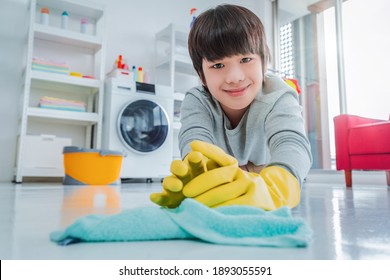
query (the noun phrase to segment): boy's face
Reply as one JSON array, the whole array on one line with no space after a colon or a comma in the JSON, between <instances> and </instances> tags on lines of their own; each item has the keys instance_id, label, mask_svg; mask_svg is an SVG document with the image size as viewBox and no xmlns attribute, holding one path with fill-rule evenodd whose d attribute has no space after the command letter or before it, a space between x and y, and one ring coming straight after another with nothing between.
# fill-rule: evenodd
<instances>
[{"instance_id":1,"label":"boy's face","mask_svg":"<svg viewBox=\"0 0 390 280\"><path fill-rule=\"evenodd\" d=\"M232 113L233 115L235 111L241 111L246 109L254 99L262 87L263 78L262 67L262 62L260 56L256 54L251 54L243 55L239 54L231 57L226 57L217 61L208 61L204 59L202 63L206 86L210 92L220 103L222 108L227 114Z\"/></svg>"}]
</instances>

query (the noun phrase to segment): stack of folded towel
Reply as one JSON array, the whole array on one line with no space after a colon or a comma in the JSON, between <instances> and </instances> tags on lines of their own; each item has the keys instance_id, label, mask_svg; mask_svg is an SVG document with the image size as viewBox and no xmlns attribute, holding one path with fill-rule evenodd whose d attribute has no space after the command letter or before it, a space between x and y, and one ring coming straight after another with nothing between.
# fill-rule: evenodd
<instances>
[{"instance_id":1,"label":"stack of folded towel","mask_svg":"<svg viewBox=\"0 0 390 280\"><path fill-rule=\"evenodd\" d=\"M32 64L32 69L42 71L55 73L69 75L69 65L65 62L59 62L47 59L37 57L33 57Z\"/></svg>"},{"instance_id":2,"label":"stack of folded towel","mask_svg":"<svg viewBox=\"0 0 390 280\"><path fill-rule=\"evenodd\" d=\"M84 102L78 101L68 100L64 99L45 96L40 99L38 106L41 108L64 110L70 111L85 112L86 110L86 105Z\"/></svg>"}]
</instances>

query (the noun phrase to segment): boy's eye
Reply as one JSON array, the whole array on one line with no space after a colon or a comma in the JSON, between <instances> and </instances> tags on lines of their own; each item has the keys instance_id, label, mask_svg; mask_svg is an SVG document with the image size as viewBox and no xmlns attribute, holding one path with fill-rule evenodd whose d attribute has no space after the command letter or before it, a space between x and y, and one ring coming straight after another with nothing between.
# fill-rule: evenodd
<instances>
[{"instance_id":1,"label":"boy's eye","mask_svg":"<svg viewBox=\"0 0 390 280\"><path fill-rule=\"evenodd\" d=\"M212 65L212 68L217 69L223 68L225 66L221 63L217 63L217 64Z\"/></svg>"},{"instance_id":2,"label":"boy's eye","mask_svg":"<svg viewBox=\"0 0 390 280\"><path fill-rule=\"evenodd\" d=\"M251 61L253 59L249 57L247 57L242 59L241 60L242 63L247 63Z\"/></svg>"}]
</instances>

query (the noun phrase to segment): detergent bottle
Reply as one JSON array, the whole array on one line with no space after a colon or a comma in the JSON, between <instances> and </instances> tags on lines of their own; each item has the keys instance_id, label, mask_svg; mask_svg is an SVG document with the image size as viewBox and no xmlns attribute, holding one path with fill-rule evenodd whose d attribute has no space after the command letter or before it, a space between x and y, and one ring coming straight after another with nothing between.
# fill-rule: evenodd
<instances>
[{"instance_id":1,"label":"detergent bottle","mask_svg":"<svg viewBox=\"0 0 390 280\"><path fill-rule=\"evenodd\" d=\"M43 25L49 25L49 9L45 7L43 7L42 9L41 7L40 14L40 23Z\"/></svg>"},{"instance_id":2,"label":"detergent bottle","mask_svg":"<svg viewBox=\"0 0 390 280\"><path fill-rule=\"evenodd\" d=\"M81 18L80 25L80 32L86 34L88 31L88 26L89 22L87 18L83 18L82 20Z\"/></svg>"},{"instance_id":3,"label":"detergent bottle","mask_svg":"<svg viewBox=\"0 0 390 280\"><path fill-rule=\"evenodd\" d=\"M63 11L63 12L61 16L61 28L63 29L67 29L68 27L68 21L69 15L67 11Z\"/></svg>"},{"instance_id":4,"label":"detergent bottle","mask_svg":"<svg viewBox=\"0 0 390 280\"><path fill-rule=\"evenodd\" d=\"M136 67L134 64L132 67L132 74L134 75L132 75L134 82L137 82L138 80L138 73L136 69Z\"/></svg>"},{"instance_id":5,"label":"detergent bottle","mask_svg":"<svg viewBox=\"0 0 390 280\"><path fill-rule=\"evenodd\" d=\"M137 82L141 82L142 83L144 79L143 78L143 68L141 67L138 68Z\"/></svg>"}]
</instances>

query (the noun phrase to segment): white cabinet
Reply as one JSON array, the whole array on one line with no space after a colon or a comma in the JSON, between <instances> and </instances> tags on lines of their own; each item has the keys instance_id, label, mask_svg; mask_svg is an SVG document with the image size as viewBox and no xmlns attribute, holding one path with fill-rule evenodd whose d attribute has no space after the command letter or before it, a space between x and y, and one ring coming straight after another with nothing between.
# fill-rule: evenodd
<instances>
[{"instance_id":1,"label":"white cabinet","mask_svg":"<svg viewBox=\"0 0 390 280\"><path fill-rule=\"evenodd\" d=\"M51 135L60 138L71 139L72 145L88 148L100 148L101 143L104 84L105 38L104 21L104 7L96 3L90 3L86 1L64 0L32 0L29 5L30 13L30 21L25 62L24 81L20 102L19 130L15 174L15 182L20 183L25 176L53 177L62 177L62 173L48 172L44 169L33 171L33 175L28 172L24 162L29 153L26 149L37 149L36 153L42 157L63 158L56 155L51 155L50 151L45 149L44 145L34 145L28 140L30 136ZM41 21L41 8L47 8L49 12L47 22ZM68 15L67 27L62 29L61 22L62 13L66 11ZM80 22L88 20L87 28L81 32ZM50 106L42 106L43 101L48 102ZM33 160L29 158L30 168Z\"/></svg>"},{"instance_id":2,"label":"white cabinet","mask_svg":"<svg viewBox=\"0 0 390 280\"><path fill-rule=\"evenodd\" d=\"M174 114L173 118L174 140L173 157L176 158L180 157L178 146L178 132L180 128L180 111L181 103L184 98L184 94L192 87L199 85L199 80L195 70L193 67L188 51L188 39L189 27L184 27L173 24L169 24L168 26L156 34L155 38L156 68L156 83L171 86L174 90Z\"/></svg>"}]
</instances>

